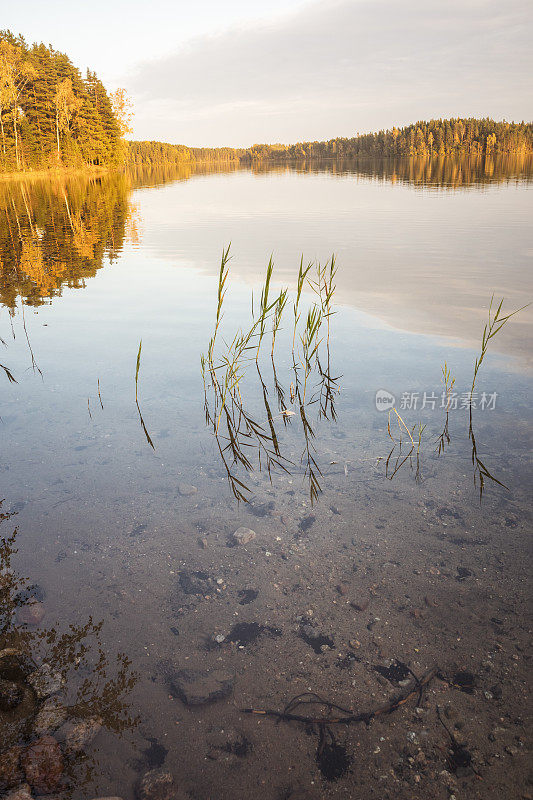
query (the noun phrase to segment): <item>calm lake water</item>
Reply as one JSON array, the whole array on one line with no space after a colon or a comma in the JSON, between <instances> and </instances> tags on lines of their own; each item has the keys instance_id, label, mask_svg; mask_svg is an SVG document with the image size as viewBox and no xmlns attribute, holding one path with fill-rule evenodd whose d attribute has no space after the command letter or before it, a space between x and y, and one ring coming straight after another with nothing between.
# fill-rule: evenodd
<instances>
[{"instance_id":1,"label":"calm lake water","mask_svg":"<svg viewBox=\"0 0 533 800\"><path fill-rule=\"evenodd\" d=\"M81 799L113 794L131 800L145 771L156 768L172 773L181 799L265 797L369 797L379 783L379 797L520 796L525 782L524 712L531 515L531 307L512 317L490 344L469 398L491 296L509 312L533 300L532 176L529 164L454 164L448 161L311 165L268 169L165 173L50 182L0 182L0 362L10 372L1 378L2 617L0 647L16 646L64 676L59 699L69 707L70 722L47 726L66 754L60 787ZM258 369L251 349L239 365L239 387L225 397L230 427L206 368L205 388L200 365L215 327L221 251L232 243L223 314L213 353L214 374L224 390L224 359L237 331L250 329L271 255L274 263L270 298L288 286L288 299L271 361L271 316L267 323ZM308 727L242 713L243 708L282 710L297 693L312 691L329 701L358 711L374 709L405 689L410 670L419 676L435 665L438 672L425 695L370 726ZM306 379L304 322L318 296L306 281L293 350L294 298L300 261L325 264L334 252L337 269L331 313L318 332L320 365L311 355ZM0 711L0 750L37 737L34 718L40 706L32 698L21 720ZM96 717L103 727L73 755L67 727ZM455 733L471 759L458 770L449 753ZM232 534L242 525L257 534L247 545L236 544ZM445 362L455 382L446 397L442 371ZM448 709L452 740L434 708ZM237 504L232 486L250 501Z\"/></svg>"}]
</instances>

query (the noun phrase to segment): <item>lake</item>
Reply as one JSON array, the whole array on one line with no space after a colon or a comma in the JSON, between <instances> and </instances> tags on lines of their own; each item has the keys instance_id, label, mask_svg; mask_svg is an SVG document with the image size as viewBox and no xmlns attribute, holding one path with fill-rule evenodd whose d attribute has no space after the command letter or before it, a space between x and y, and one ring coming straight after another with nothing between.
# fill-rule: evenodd
<instances>
[{"instance_id":1,"label":"lake","mask_svg":"<svg viewBox=\"0 0 533 800\"><path fill-rule=\"evenodd\" d=\"M155 768L174 775L180 798L432 797L525 797L525 705L530 619L532 308L512 316L482 350L483 329L505 297L501 317L533 301L532 163L423 161L162 170L145 174L0 182L0 233L2 513L0 648L16 648L18 656L0 651L0 677L16 683L25 698L16 708L0 704L0 752L46 733L59 742L59 787L74 798L148 796L146 773ZM368 718L340 724L332 719L366 712ZM36 689L35 670L48 676L49 688ZM221 255L229 245L224 284L220 284ZM295 311L299 267L306 271ZM273 266L268 292L263 287L270 258ZM51 694L54 713L41 720ZM475 362L483 355L472 392ZM223 299L217 326L217 292Z\"/></svg>"}]
</instances>

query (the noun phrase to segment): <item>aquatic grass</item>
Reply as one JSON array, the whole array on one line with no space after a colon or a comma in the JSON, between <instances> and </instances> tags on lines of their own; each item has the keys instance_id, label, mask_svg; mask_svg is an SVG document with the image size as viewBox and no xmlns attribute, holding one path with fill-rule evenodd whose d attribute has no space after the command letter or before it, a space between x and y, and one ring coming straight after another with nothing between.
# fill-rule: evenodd
<instances>
[{"instance_id":1,"label":"aquatic grass","mask_svg":"<svg viewBox=\"0 0 533 800\"><path fill-rule=\"evenodd\" d=\"M404 465L408 463L413 470L413 454L416 459L415 480L419 483L422 479L422 445L423 435L427 426L420 421L416 422L410 429L395 407L389 410L387 429L389 437L394 443L392 448L385 460L385 476L391 481ZM396 439L391 428L391 415L393 411L396 416L395 421L398 425L398 439ZM407 434L407 445L409 448L407 453L402 452L405 434ZM392 462L392 457L397 450L396 458ZM384 460L380 457L378 461Z\"/></svg>"},{"instance_id":2,"label":"aquatic grass","mask_svg":"<svg viewBox=\"0 0 533 800\"><path fill-rule=\"evenodd\" d=\"M488 318L482 333L480 351L474 363L470 390L467 394L469 413L469 424L468 433L471 446L471 460L473 467L474 486L478 487L481 502L487 479L507 490L509 488L492 473L479 453L474 429L473 412L476 397L475 390L481 366L484 361L492 341L510 319L531 304L527 304L509 313L503 313L503 297L496 307L493 294L489 303ZM425 427L420 422L409 428L395 408L389 410L388 433L394 444L385 462L385 475L392 479L406 462L412 463L412 454L416 453L417 462L416 479L421 480L420 458L422 451L422 440ZM438 457L443 454L451 439L449 429L449 413L452 407L452 402L456 380L445 360L441 371L444 388L443 396L445 403L445 420L443 429L436 440L435 451ZM391 428L391 416L394 412L399 428L399 439L394 438ZM410 445L407 454L401 453L406 434ZM392 458L396 451L396 460Z\"/></svg>"},{"instance_id":3,"label":"aquatic grass","mask_svg":"<svg viewBox=\"0 0 533 800\"><path fill-rule=\"evenodd\" d=\"M258 338L256 354L256 362L258 359L262 340L265 333L267 316L269 311L272 306L269 306L268 300L269 300L270 285L273 271L273 259L271 255L267 266L265 280L261 295L259 311L259 325ZM275 302L275 307L277 307L279 299Z\"/></svg>"},{"instance_id":4,"label":"aquatic grass","mask_svg":"<svg viewBox=\"0 0 533 800\"><path fill-rule=\"evenodd\" d=\"M488 311L488 320L484 327L482 336L480 353L476 359L474 365L470 397L473 398L479 371L488 351L489 344L511 318L531 304L527 304L507 314L502 314L504 298L501 299L495 311L493 313L494 301L494 293L490 301ZM473 410L471 401L469 409L469 438L472 446L471 457L474 473L474 485L479 485L479 494L481 503L486 478L508 490L507 486L493 475L479 455L473 425Z\"/></svg>"},{"instance_id":5,"label":"aquatic grass","mask_svg":"<svg viewBox=\"0 0 533 800\"><path fill-rule=\"evenodd\" d=\"M442 378L445 388L444 392L446 400L445 411L446 410L444 428L437 438L436 451L438 456L444 453L446 447L451 441L449 433L449 414L451 403L453 390L455 383L455 377L452 376L446 361L445 360L442 370Z\"/></svg>"},{"instance_id":6,"label":"aquatic grass","mask_svg":"<svg viewBox=\"0 0 533 800\"><path fill-rule=\"evenodd\" d=\"M227 288L229 248L224 250L219 274L214 332L200 362L204 391L204 408L206 423L212 428L232 492L239 502L248 500L250 489L235 473L239 467L249 473L254 469L251 451L255 450L259 471L265 470L271 482L274 469L289 472L292 462L282 453L275 420L281 417L285 427L296 413L286 404L286 391L278 377L275 357L276 341L289 300L289 288L285 287L272 297L273 257L269 258L259 302L256 306L252 292L250 327L236 331L230 340L219 337L223 303ZM324 381L330 382L325 396L331 397L335 379L329 375L330 353L327 354L327 370L321 368L319 353L323 339L321 331L324 320L330 316L334 289L335 262L320 274L319 283L326 287L322 292L322 299L307 310L303 331L298 331L303 313L302 296L313 262L305 266L302 255L298 272L293 312L292 356L294 380L289 389L290 404L297 403L305 444L302 456L304 474L309 481L311 502L315 502L320 491L319 477L320 471L314 453L314 433L306 409L318 400L313 395L309 401L306 393L311 374L316 371L322 397ZM264 409L264 422L251 415L243 395L244 378L254 360ZM262 349L270 317L272 319L270 355L274 388L279 414L274 416L269 399L269 389L262 372L261 361ZM328 400L325 405L331 405L331 419L335 418L333 402Z\"/></svg>"},{"instance_id":7,"label":"aquatic grass","mask_svg":"<svg viewBox=\"0 0 533 800\"><path fill-rule=\"evenodd\" d=\"M313 359L316 355L320 344L319 335L322 322L322 315L318 306L315 304L308 310L305 328L300 337L302 348L302 353L301 364L304 372L303 401L305 403L308 378L312 371L314 364Z\"/></svg>"},{"instance_id":8,"label":"aquatic grass","mask_svg":"<svg viewBox=\"0 0 533 800\"><path fill-rule=\"evenodd\" d=\"M283 313L287 304L288 294L288 288L286 288L281 290L275 306L274 313L272 331L272 343L271 354L272 360L274 356L275 340L281 324Z\"/></svg>"},{"instance_id":9,"label":"aquatic grass","mask_svg":"<svg viewBox=\"0 0 533 800\"><path fill-rule=\"evenodd\" d=\"M303 265L303 254L301 257L297 279L296 297L295 298L293 308L294 321L293 340L293 354L295 347L297 327L300 317L300 305L301 297L306 278L313 266L313 262L309 262L305 268Z\"/></svg>"},{"instance_id":10,"label":"aquatic grass","mask_svg":"<svg viewBox=\"0 0 533 800\"><path fill-rule=\"evenodd\" d=\"M135 401L139 416L141 427L150 446L155 450L155 447L147 429L144 421L138 399L138 381L141 361L142 341L141 338L139 345L136 362L135 379Z\"/></svg>"},{"instance_id":11,"label":"aquatic grass","mask_svg":"<svg viewBox=\"0 0 533 800\"><path fill-rule=\"evenodd\" d=\"M332 309L332 302L336 287L334 282L337 271L336 262L336 258L333 253L331 257L323 266L319 261L317 264L317 280L313 281L309 280L309 284L320 300L322 315L327 321L327 341L329 344L330 330L330 316L335 313Z\"/></svg>"},{"instance_id":12,"label":"aquatic grass","mask_svg":"<svg viewBox=\"0 0 533 800\"><path fill-rule=\"evenodd\" d=\"M40 375L42 380L44 380L43 374L36 361L34 355L29 336L27 331L26 324L24 309L24 304L21 300L21 311L22 315L23 327L28 348L30 354L33 372L38 371Z\"/></svg>"},{"instance_id":13,"label":"aquatic grass","mask_svg":"<svg viewBox=\"0 0 533 800\"><path fill-rule=\"evenodd\" d=\"M504 299L503 297L493 315L492 310L494 303L494 293L489 303L488 316L488 321L485 325L482 337L480 353L475 362L471 390L473 394L476 383L479 370L488 350L489 343L499 332L510 319L521 311L528 307L531 304L527 304L504 316L501 315Z\"/></svg>"},{"instance_id":14,"label":"aquatic grass","mask_svg":"<svg viewBox=\"0 0 533 800\"><path fill-rule=\"evenodd\" d=\"M0 370L1 368L4 372L7 378L10 383L17 383L17 381L8 367L2 364L0 364Z\"/></svg>"}]
</instances>

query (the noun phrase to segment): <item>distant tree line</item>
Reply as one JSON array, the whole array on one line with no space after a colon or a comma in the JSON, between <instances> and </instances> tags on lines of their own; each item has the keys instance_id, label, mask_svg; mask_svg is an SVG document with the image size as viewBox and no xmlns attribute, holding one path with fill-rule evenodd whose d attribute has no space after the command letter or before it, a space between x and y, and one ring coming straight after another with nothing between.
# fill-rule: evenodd
<instances>
[{"instance_id":1,"label":"distant tree line","mask_svg":"<svg viewBox=\"0 0 533 800\"><path fill-rule=\"evenodd\" d=\"M66 55L53 49L51 45L39 44L28 45L22 36L15 36L9 31L0 31L0 172L48 168L57 166L80 167L85 165L116 166L124 160L126 150L123 134L127 129L127 111L124 93L119 90L115 95L109 95L95 73L88 70L84 78Z\"/></svg>"},{"instance_id":2,"label":"distant tree line","mask_svg":"<svg viewBox=\"0 0 533 800\"><path fill-rule=\"evenodd\" d=\"M499 122L489 119L471 119L421 121L405 127L347 138L338 138L327 141L298 143L293 145L275 144L256 144L247 149L219 148L215 149L197 148L154 142L133 141L129 143L128 163L133 166L167 166L173 164L231 161L247 164L262 161L279 161L310 159L368 157L377 158L509 155L533 155L533 125L529 123Z\"/></svg>"},{"instance_id":3,"label":"distant tree line","mask_svg":"<svg viewBox=\"0 0 533 800\"><path fill-rule=\"evenodd\" d=\"M533 125L529 123L499 122L489 119L471 119L458 119L422 121L407 126L349 138L338 138L323 142L306 142L293 145L255 145L247 152L252 160L265 158L284 159L339 157L407 157L484 155L497 154L533 154Z\"/></svg>"},{"instance_id":4,"label":"distant tree line","mask_svg":"<svg viewBox=\"0 0 533 800\"><path fill-rule=\"evenodd\" d=\"M533 124L500 122L489 119L458 119L421 121L408 126L353 137L292 144L256 144L247 149L219 148L197 148L151 141L126 141L124 137L130 130L131 111L124 89L109 95L94 72L88 70L84 78L66 55L45 44L28 45L22 36L16 36L9 31L0 31L0 172L63 167L98 166L108 168L121 167L158 169L186 165L225 163L252 164L264 161L284 162L311 159L369 157L376 158L517 155L531 155L533 151Z\"/></svg>"},{"instance_id":5,"label":"distant tree line","mask_svg":"<svg viewBox=\"0 0 533 800\"><path fill-rule=\"evenodd\" d=\"M247 158L248 151L244 149L222 148L197 148L154 141L129 141L128 146L128 153L127 162L129 167L141 167L156 168L201 163L238 162Z\"/></svg>"}]
</instances>

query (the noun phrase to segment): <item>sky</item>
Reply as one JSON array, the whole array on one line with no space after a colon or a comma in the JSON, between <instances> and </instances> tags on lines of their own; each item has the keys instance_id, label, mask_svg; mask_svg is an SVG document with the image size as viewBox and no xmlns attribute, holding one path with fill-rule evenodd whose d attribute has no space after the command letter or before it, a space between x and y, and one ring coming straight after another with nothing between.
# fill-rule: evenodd
<instances>
[{"instance_id":1,"label":"sky","mask_svg":"<svg viewBox=\"0 0 533 800\"><path fill-rule=\"evenodd\" d=\"M325 139L403 125L423 118L465 116L531 121L533 114L533 3L529 0L274 0L262 4L253 0L149 0L77 0L24 0L20 4L2 0L2 27L24 35L28 41L43 41L68 54L77 67L94 69L110 91L124 86L135 104L133 139L152 139L198 146L248 146L252 144Z\"/></svg>"}]
</instances>

